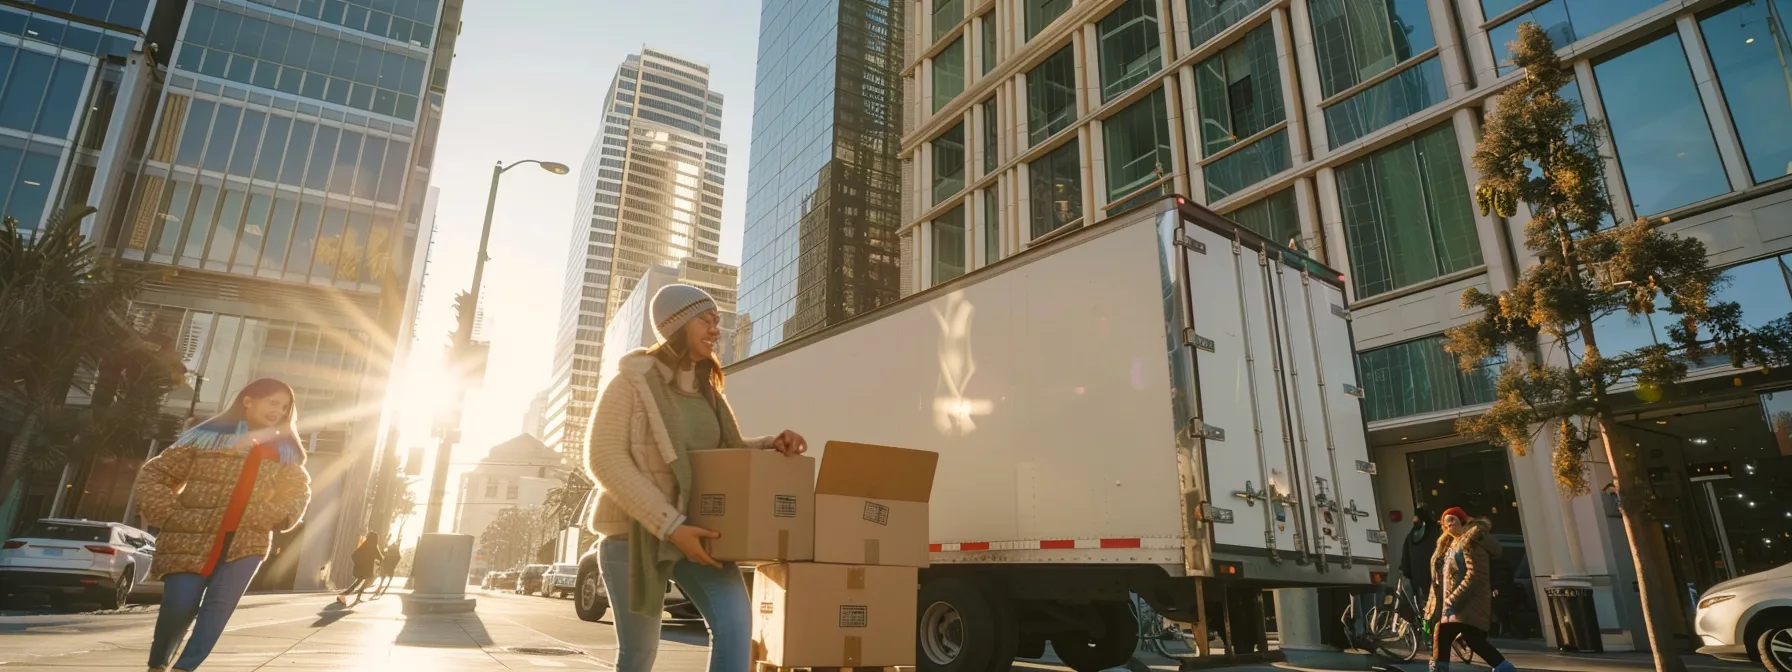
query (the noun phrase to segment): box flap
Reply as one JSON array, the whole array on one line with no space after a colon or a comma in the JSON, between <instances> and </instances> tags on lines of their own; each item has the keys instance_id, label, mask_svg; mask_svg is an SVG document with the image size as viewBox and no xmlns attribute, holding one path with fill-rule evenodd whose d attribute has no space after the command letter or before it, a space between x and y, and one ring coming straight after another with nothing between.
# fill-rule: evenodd
<instances>
[{"instance_id":1,"label":"box flap","mask_svg":"<svg viewBox=\"0 0 1792 672\"><path fill-rule=\"evenodd\" d=\"M815 491L819 495L835 495L899 501L929 502L939 456L934 452L847 442L830 441L825 445Z\"/></svg>"}]
</instances>

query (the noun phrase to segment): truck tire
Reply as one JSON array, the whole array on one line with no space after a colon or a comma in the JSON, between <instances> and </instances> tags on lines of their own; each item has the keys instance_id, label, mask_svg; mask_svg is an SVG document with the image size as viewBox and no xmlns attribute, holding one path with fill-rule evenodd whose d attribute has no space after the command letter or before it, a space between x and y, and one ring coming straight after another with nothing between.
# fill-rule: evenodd
<instances>
[{"instance_id":1,"label":"truck tire","mask_svg":"<svg viewBox=\"0 0 1792 672\"><path fill-rule=\"evenodd\" d=\"M1051 638L1053 650L1064 664L1077 672L1096 672L1124 666L1131 660L1137 646L1138 626L1136 617L1129 605L1123 602L1103 602L1095 605L1096 616L1103 626L1100 635L1092 636L1086 632L1059 633Z\"/></svg>"},{"instance_id":2,"label":"truck tire","mask_svg":"<svg viewBox=\"0 0 1792 672\"><path fill-rule=\"evenodd\" d=\"M921 672L986 672L990 670L1007 670L1012 663L1016 646L1015 623L1012 608L1003 600L992 600L990 595L969 580L961 577L922 582L919 593L917 635L917 669Z\"/></svg>"},{"instance_id":3,"label":"truck tire","mask_svg":"<svg viewBox=\"0 0 1792 672\"><path fill-rule=\"evenodd\" d=\"M605 615L609 607L607 592L602 590L602 579L595 562L581 564L578 572L574 595L575 611L580 619L587 622L599 622Z\"/></svg>"}]
</instances>

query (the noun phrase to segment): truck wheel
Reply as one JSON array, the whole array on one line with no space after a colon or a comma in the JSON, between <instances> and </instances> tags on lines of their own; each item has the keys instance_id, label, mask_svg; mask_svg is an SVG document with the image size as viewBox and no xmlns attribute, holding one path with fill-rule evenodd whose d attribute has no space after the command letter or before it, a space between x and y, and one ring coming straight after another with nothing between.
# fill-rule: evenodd
<instances>
[{"instance_id":1,"label":"truck wheel","mask_svg":"<svg viewBox=\"0 0 1792 672\"><path fill-rule=\"evenodd\" d=\"M1015 624L1011 609L1004 600L999 604L975 584L961 577L922 582L918 599L917 652L918 671L927 672L984 672L988 670L1006 670L1012 662L1016 645Z\"/></svg>"},{"instance_id":2,"label":"truck wheel","mask_svg":"<svg viewBox=\"0 0 1792 672\"><path fill-rule=\"evenodd\" d=\"M609 607L608 597L604 590L601 576L595 563L581 564L578 574L575 597L575 612L580 619L587 622L598 622L603 618Z\"/></svg>"},{"instance_id":3,"label":"truck wheel","mask_svg":"<svg viewBox=\"0 0 1792 672\"><path fill-rule=\"evenodd\" d=\"M1052 637L1053 650L1065 665L1079 672L1098 672L1125 665L1131 660L1137 645L1138 626L1136 617L1128 604L1121 602L1097 603L1094 608L1102 626L1102 633L1094 637L1085 632L1061 633Z\"/></svg>"}]
</instances>

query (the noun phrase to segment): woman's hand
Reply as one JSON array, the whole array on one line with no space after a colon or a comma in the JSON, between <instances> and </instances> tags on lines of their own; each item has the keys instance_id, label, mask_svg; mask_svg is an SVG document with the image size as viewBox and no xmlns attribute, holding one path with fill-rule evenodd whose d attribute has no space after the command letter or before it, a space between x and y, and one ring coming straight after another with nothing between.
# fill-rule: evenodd
<instances>
[{"instance_id":1,"label":"woman's hand","mask_svg":"<svg viewBox=\"0 0 1792 672\"><path fill-rule=\"evenodd\" d=\"M784 430L774 439L771 449L777 451L786 456L800 455L806 452L807 448L806 440L799 434L790 430Z\"/></svg>"},{"instance_id":2,"label":"woman's hand","mask_svg":"<svg viewBox=\"0 0 1792 672\"><path fill-rule=\"evenodd\" d=\"M714 559L708 554L703 545L703 540L719 538L719 534L713 531L689 525L681 525L674 530L668 540L676 546L690 562L721 569L722 564Z\"/></svg>"}]
</instances>

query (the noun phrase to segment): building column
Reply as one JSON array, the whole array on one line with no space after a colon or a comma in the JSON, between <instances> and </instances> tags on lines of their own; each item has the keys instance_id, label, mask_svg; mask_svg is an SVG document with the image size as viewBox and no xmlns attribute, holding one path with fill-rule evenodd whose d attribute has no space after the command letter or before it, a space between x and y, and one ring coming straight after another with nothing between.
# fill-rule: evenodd
<instances>
[{"instance_id":1,"label":"building column","mask_svg":"<svg viewBox=\"0 0 1792 672\"><path fill-rule=\"evenodd\" d=\"M1190 127L1182 113L1182 80L1180 74L1164 78L1164 97L1165 111L1170 138L1186 138ZM1192 194L1186 189L1190 160L1186 143L1171 142L1171 165L1167 167L1171 179L1170 188L1173 193L1181 194L1192 198Z\"/></svg>"},{"instance_id":2,"label":"building column","mask_svg":"<svg viewBox=\"0 0 1792 672\"><path fill-rule=\"evenodd\" d=\"M1440 62L1449 98L1455 98L1464 94L1472 88L1472 81L1467 70L1469 60L1457 40L1458 33L1449 0L1427 0L1427 7L1439 53Z\"/></svg>"},{"instance_id":3,"label":"building column","mask_svg":"<svg viewBox=\"0 0 1792 672\"><path fill-rule=\"evenodd\" d=\"M1471 75L1471 83L1495 81L1498 75L1490 38L1486 30L1480 28L1486 18L1479 0L1453 0L1457 16L1461 18L1464 36L1463 51L1467 57Z\"/></svg>"},{"instance_id":4,"label":"building column","mask_svg":"<svg viewBox=\"0 0 1792 672\"><path fill-rule=\"evenodd\" d=\"M1325 258L1329 266L1342 270L1349 276L1354 274L1355 269L1349 267L1349 258L1335 169L1331 167L1324 167L1315 172L1314 179L1317 196L1319 222L1317 227L1322 233L1322 240ZM1344 288L1350 302L1356 301L1354 282L1346 282Z\"/></svg>"},{"instance_id":5,"label":"building column","mask_svg":"<svg viewBox=\"0 0 1792 672\"><path fill-rule=\"evenodd\" d=\"M1314 181L1312 177L1301 177L1296 180L1293 185L1301 231L1302 252L1336 269L1345 268L1341 260L1335 263L1330 260L1325 244L1328 237L1324 232L1323 221L1314 191Z\"/></svg>"},{"instance_id":6,"label":"building column","mask_svg":"<svg viewBox=\"0 0 1792 672\"><path fill-rule=\"evenodd\" d=\"M1272 11L1272 28L1277 49L1278 71L1286 118L1292 166L1300 166L1312 160L1307 129L1307 114L1302 105L1302 91L1298 69L1299 61L1296 57L1296 50L1286 9L1279 8Z\"/></svg>"},{"instance_id":7,"label":"building column","mask_svg":"<svg viewBox=\"0 0 1792 672\"><path fill-rule=\"evenodd\" d=\"M1089 226L1099 221L1098 214L1100 210L1097 200L1105 197L1105 193L1097 193L1101 185L1105 183L1105 178L1098 173L1092 159L1100 144L1091 124L1079 127L1076 138L1070 140L1079 144L1079 150L1084 160L1080 162L1080 177L1083 188L1083 226Z\"/></svg>"},{"instance_id":8,"label":"building column","mask_svg":"<svg viewBox=\"0 0 1792 672\"><path fill-rule=\"evenodd\" d=\"M1602 172L1608 191L1608 196L1616 221L1621 224L1634 221L1637 216L1634 209L1634 202L1630 197L1609 131L1604 130L1595 133L1597 149L1601 161ZM1594 84L1594 75L1590 61L1578 59L1573 64L1585 114L1589 122L1604 123L1607 119L1600 96Z\"/></svg>"},{"instance_id":9,"label":"building column","mask_svg":"<svg viewBox=\"0 0 1792 672\"><path fill-rule=\"evenodd\" d=\"M1195 73L1192 65L1180 69L1177 76L1181 83L1178 100L1183 118L1188 121L1182 126L1185 130L1181 150L1186 162L1186 170L1180 183L1184 193L1195 202L1205 204L1209 201L1205 193L1204 172L1201 163L1201 125L1198 100L1196 96Z\"/></svg>"},{"instance_id":10,"label":"building column","mask_svg":"<svg viewBox=\"0 0 1792 672\"><path fill-rule=\"evenodd\" d=\"M1324 96L1320 82L1315 45L1313 41L1310 16L1310 6L1308 0L1293 0L1290 9L1292 36L1299 72L1300 90L1308 94L1305 101L1306 121L1305 125L1311 144L1311 157L1316 160L1331 153L1320 103Z\"/></svg>"},{"instance_id":11,"label":"building column","mask_svg":"<svg viewBox=\"0 0 1792 672\"><path fill-rule=\"evenodd\" d=\"M1280 635L1280 647L1284 650L1309 651L1334 651L1336 648L1324 645L1318 593L1318 588L1289 588L1269 591L1274 599L1278 631Z\"/></svg>"}]
</instances>

